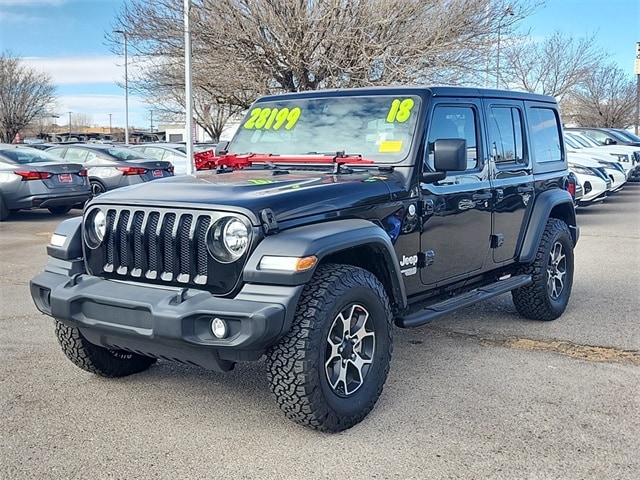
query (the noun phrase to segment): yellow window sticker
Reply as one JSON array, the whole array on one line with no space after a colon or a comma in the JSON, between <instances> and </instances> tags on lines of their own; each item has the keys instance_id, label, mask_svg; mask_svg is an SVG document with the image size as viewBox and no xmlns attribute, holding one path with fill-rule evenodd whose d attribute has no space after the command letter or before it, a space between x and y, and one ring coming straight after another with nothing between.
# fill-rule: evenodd
<instances>
[{"instance_id":1,"label":"yellow window sticker","mask_svg":"<svg viewBox=\"0 0 640 480\"><path fill-rule=\"evenodd\" d=\"M401 140L386 140L381 142L379 148L379 153L394 153L402 151L403 141Z\"/></svg>"},{"instance_id":2,"label":"yellow window sticker","mask_svg":"<svg viewBox=\"0 0 640 480\"><path fill-rule=\"evenodd\" d=\"M293 128L300 117L301 113L301 109L297 107L291 109L287 108L277 109L279 108L262 108L258 107L253 109L249 114L249 118L243 125L244 129L269 130L278 130L282 128L289 131Z\"/></svg>"}]
</instances>

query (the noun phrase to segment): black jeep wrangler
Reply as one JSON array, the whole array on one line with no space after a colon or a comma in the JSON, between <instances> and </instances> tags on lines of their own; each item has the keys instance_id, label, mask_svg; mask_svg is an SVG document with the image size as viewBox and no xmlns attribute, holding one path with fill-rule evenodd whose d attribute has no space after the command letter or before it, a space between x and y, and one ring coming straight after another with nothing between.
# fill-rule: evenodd
<instances>
[{"instance_id":1,"label":"black jeep wrangler","mask_svg":"<svg viewBox=\"0 0 640 480\"><path fill-rule=\"evenodd\" d=\"M265 97L255 102L232 140L217 147L210 170L113 191L94 198L80 217L61 222L50 242L46 269L31 280L31 294L38 309L55 319L57 337L65 354L79 367L101 376L118 377L143 371L160 358L226 372L238 361L257 361L264 356L272 393L287 416L298 423L321 430L340 431L357 424L371 411L383 389L391 359L393 325L412 328L479 301L509 292L520 315L535 320L552 320L563 314L571 293L578 232L558 106L552 97L514 92L447 87L396 87L305 92Z\"/></svg>"}]
</instances>

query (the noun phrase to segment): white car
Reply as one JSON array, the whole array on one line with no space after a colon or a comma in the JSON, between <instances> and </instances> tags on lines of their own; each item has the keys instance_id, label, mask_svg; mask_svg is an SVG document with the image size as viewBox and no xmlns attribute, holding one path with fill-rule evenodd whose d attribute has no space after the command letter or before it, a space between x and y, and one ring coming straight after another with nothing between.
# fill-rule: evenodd
<instances>
[{"instance_id":1,"label":"white car","mask_svg":"<svg viewBox=\"0 0 640 480\"><path fill-rule=\"evenodd\" d=\"M577 178L579 184L582 188L583 193L581 198L576 198L576 206L586 206L603 201L606 197L611 184L611 180L605 177L602 173L597 170L574 163L569 159L569 169Z\"/></svg>"},{"instance_id":2,"label":"white car","mask_svg":"<svg viewBox=\"0 0 640 480\"><path fill-rule=\"evenodd\" d=\"M597 160L593 158L592 154L588 153L584 153L568 152L568 161L572 163L598 170L611 180L611 184L609 188L608 194L616 193L623 188L627 180L625 172L621 165L617 162Z\"/></svg>"},{"instance_id":3,"label":"white car","mask_svg":"<svg viewBox=\"0 0 640 480\"><path fill-rule=\"evenodd\" d=\"M640 175L640 148L634 146L613 144L611 145L603 145L598 143L586 134L575 131L565 131L565 141L568 149L582 148L588 151L603 153L613 157L622 165L627 175L627 179Z\"/></svg>"}]
</instances>

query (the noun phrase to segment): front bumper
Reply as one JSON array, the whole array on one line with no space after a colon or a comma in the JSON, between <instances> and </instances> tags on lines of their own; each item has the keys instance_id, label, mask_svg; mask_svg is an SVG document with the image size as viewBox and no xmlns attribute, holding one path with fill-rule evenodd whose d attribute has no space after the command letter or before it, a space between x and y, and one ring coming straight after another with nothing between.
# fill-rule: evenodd
<instances>
[{"instance_id":1,"label":"front bumper","mask_svg":"<svg viewBox=\"0 0 640 480\"><path fill-rule=\"evenodd\" d=\"M191 289L159 288L149 285L107 280L82 273L73 273L81 271L80 260L67 261L51 258L47 270L35 276L30 283L31 296L39 310L70 326L77 327L87 340L102 347L128 351L157 358L162 358L197 365L214 370L229 370L235 361L256 360L288 330L303 286L267 286L247 284L234 299L216 297L206 291ZM215 338L210 328L213 317L226 321L229 333L224 339Z\"/></svg>"}]
</instances>

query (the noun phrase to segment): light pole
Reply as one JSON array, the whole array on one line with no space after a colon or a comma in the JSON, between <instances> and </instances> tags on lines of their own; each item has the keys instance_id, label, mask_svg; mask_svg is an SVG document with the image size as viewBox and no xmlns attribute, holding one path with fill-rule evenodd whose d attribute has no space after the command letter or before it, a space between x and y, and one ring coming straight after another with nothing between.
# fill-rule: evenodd
<instances>
[{"instance_id":1,"label":"light pole","mask_svg":"<svg viewBox=\"0 0 640 480\"><path fill-rule=\"evenodd\" d=\"M634 68L634 72L636 75L636 109L635 134L640 136L640 72L640 42L637 42L636 47L636 56Z\"/></svg>"},{"instance_id":2,"label":"light pole","mask_svg":"<svg viewBox=\"0 0 640 480\"><path fill-rule=\"evenodd\" d=\"M51 141L54 141L55 137L55 133L57 133L57 120L60 116L56 114L52 114L51 116L52 120L52 124L51 128L52 130L51 134L52 133L49 137Z\"/></svg>"},{"instance_id":3,"label":"light pole","mask_svg":"<svg viewBox=\"0 0 640 480\"><path fill-rule=\"evenodd\" d=\"M191 48L190 23L190 16L191 0L184 0L184 31L185 79L185 97L186 115L185 122L186 138L187 174L192 174L195 172L193 155L193 106L192 93Z\"/></svg>"},{"instance_id":4,"label":"light pole","mask_svg":"<svg viewBox=\"0 0 640 480\"><path fill-rule=\"evenodd\" d=\"M112 115L114 114L109 113L109 134L111 138L112 132Z\"/></svg>"},{"instance_id":5,"label":"light pole","mask_svg":"<svg viewBox=\"0 0 640 480\"><path fill-rule=\"evenodd\" d=\"M71 118L72 112L70 111L68 112L69 120L68 138L69 142L71 139L71 131L72 133L71 126Z\"/></svg>"},{"instance_id":6,"label":"light pole","mask_svg":"<svg viewBox=\"0 0 640 480\"><path fill-rule=\"evenodd\" d=\"M508 5L505 9L498 23L497 30L497 37L496 60L496 88L499 88L500 80L500 50L501 32L502 22L506 16L513 16L514 12L512 8Z\"/></svg>"},{"instance_id":7,"label":"light pole","mask_svg":"<svg viewBox=\"0 0 640 480\"><path fill-rule=\"evenodd\" d=\"M124 57L125 91L125 144L129 145L128 116L128 63L127 40L127 33L122 30L115 30L114 33L118 33L123 35L124 43Z\"/></svg>"}]
</instances>

